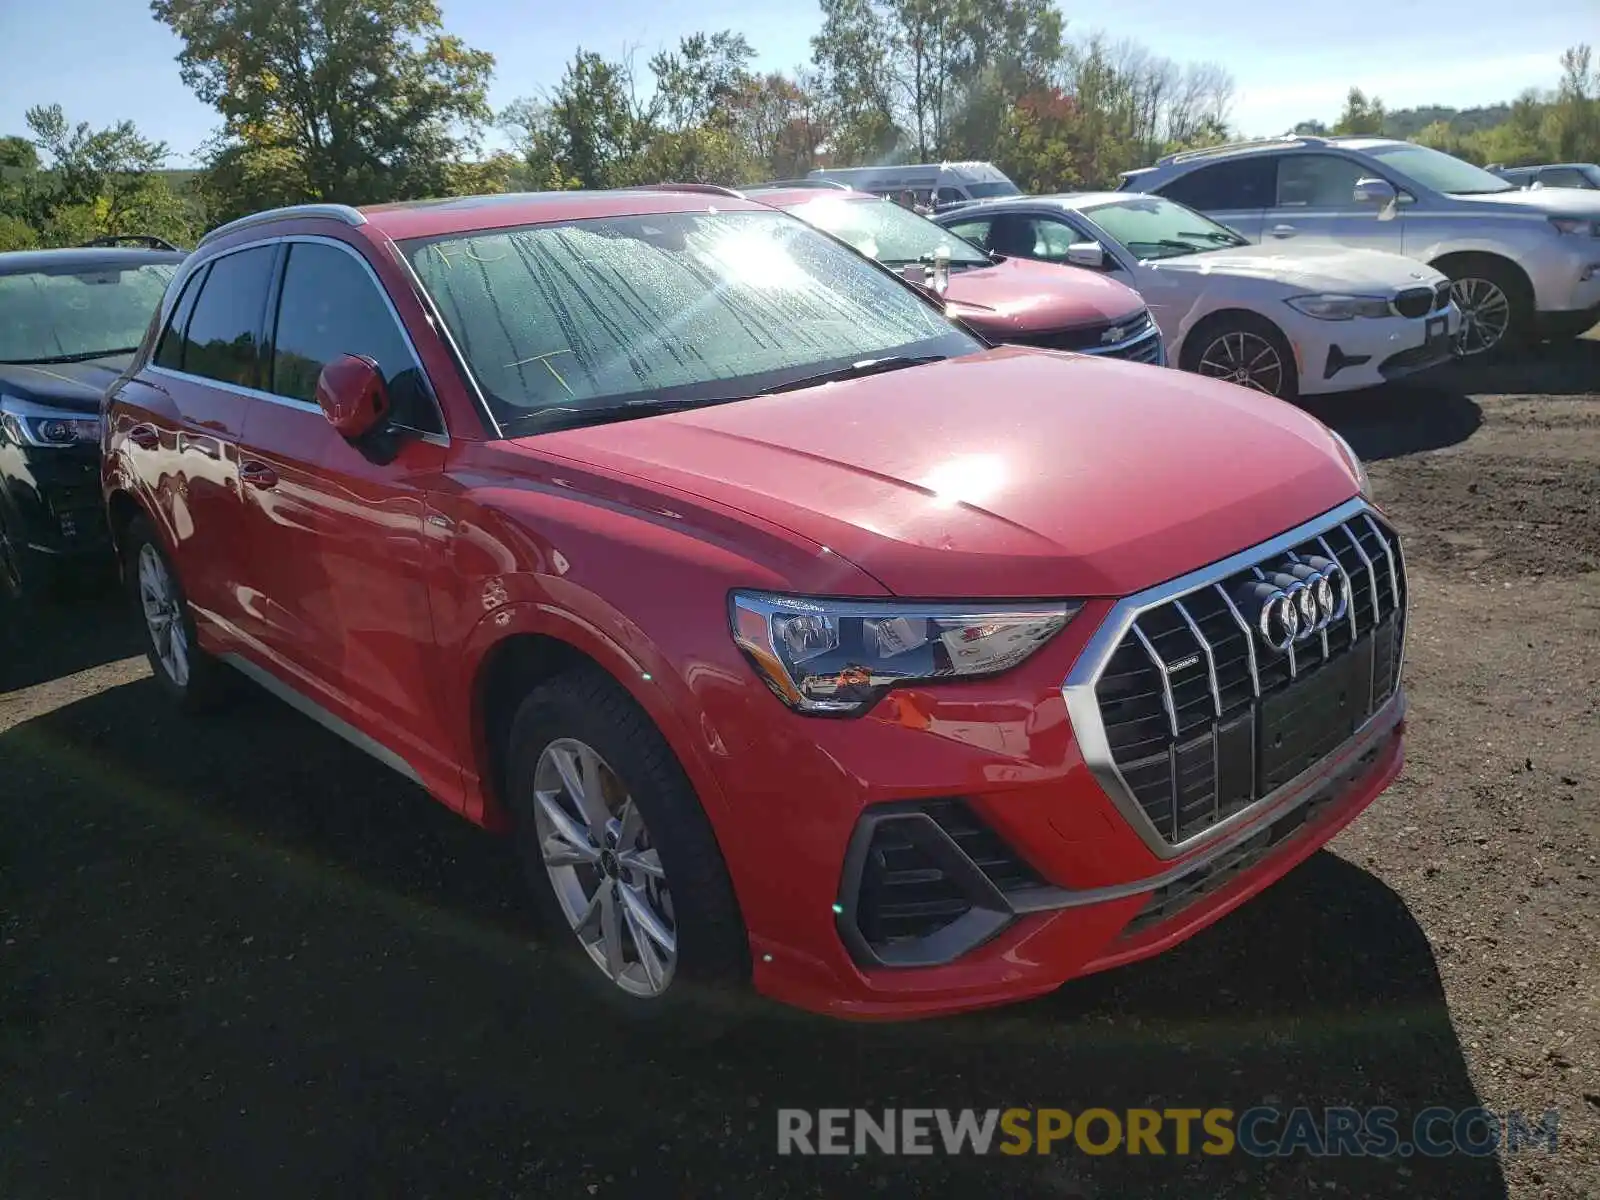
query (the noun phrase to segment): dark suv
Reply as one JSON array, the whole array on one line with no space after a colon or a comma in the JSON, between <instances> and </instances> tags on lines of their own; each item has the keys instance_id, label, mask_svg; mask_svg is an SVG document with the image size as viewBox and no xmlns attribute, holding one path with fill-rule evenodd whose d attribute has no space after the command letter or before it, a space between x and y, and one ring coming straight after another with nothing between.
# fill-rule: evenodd
<instances>
[{"instance_id":1,"label":"dark suv","mask_svg":"<svg viewBox=\"0 0 1600 1200\"><path fill-rule=\"evenodd\" d=\"M134 249L98 246L0 254L0 592L18 595L43 589L64 561L106 554L107 544L99 494L100 408L102 393L130 362L184 253L172 250Z\"/></svg>"}]
</instances>

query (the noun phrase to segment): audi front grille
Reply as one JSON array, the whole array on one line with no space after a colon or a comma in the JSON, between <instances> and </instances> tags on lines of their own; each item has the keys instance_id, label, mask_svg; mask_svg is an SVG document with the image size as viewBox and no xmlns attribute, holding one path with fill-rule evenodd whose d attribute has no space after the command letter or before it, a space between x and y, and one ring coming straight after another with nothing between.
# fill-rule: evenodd
<instances>
[{"instance_id":1,"label":"audi front grille","mask_svg":"<svg viewBox=\"0 0 1600 1200\"><path fill-rule=\"evenodd\" d=\"M1229 828L1346 743L1393 697L1398 688L1405 619L1406 581L1397 535L1359 499L1252 550L1119 603L1063 689L1086 760L1153 851L1168 858L1224 826ZM1282 612L1285 591L1293 595L1293 618Z\"/></svg>"}]
</instances>

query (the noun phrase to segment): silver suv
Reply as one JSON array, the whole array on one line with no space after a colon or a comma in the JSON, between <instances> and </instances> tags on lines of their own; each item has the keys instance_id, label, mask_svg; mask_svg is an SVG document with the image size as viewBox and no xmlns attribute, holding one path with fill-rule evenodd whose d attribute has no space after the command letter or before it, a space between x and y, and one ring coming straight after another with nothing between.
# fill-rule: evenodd
<instances>
[{"instance_id":1,"label":"silver suv","mask_svg":"<svg viewBox=\"0 0 1600 1200\"><path fill-rule=\"evenodd\" d=\"M1540 338L1576 338L1600 320L1600 194L1572 188L1524 190L1487 171L1431 148L1384 138L1293 136L1225 145L1165 156L1154 167L1123 173L1121 190L1155 193L1200 210L1254 242L1326 243L1401 253L1431 265L1450 277L1463 318L1457 350L1470 356Z\"/></svg>"}]
</instances>

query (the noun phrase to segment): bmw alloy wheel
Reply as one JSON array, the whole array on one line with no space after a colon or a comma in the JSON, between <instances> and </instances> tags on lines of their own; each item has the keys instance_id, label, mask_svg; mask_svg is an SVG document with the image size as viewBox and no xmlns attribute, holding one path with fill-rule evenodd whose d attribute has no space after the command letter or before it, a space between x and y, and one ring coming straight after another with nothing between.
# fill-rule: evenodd
<instances>
[{"instance_id":1,"label":"bmw alloy wheel","mask_svg":"<svg viewBox=\"0 0 1600 1200\"><path fill-rule=\"evenodd\" d=\"M1285 375L1285 365L1277 348L1266 339L1256 334L1242 331L1231 331L1217 338L1208 345L1197 363L1197 373L1252 388L1274 396L1282 394Z\"/></svg>"},{"instance_id":2,"label":"bmw alloy wheel","mask_svg":"<svg viewBox=\"0 0 1600 1200\"><path fill-rule=\"evenodd\" d=\"M593 748L578 739L560 738L544 748L535 769L533 814L539 847L556 899L586 952L606 976L628 994L646 999L663 994L672 981L677 961L677 930L665 873L640 811L617 774Z\"/></svg>"},{"instance_id":3,"label":"bmw alloy wheel","mask_svg":"<svg viewBox=\"0 0 1600 1200\"><path fill-rule=\"evenodd\" d=\"M147 542L140 550L138 561L138 582L141 605L148 631L157 659L173 684L180 688L187 686L190 674L189 649L181 602L168 568L155 547Z\"/></svg>"},{"instance_id":4,"label":"bmw alloy wheel","mask_svg":"<svg viewBox=\"0 0 1600 1200\"><path fill-rule=\"evenodd\" d=\"M1510 327L1512 314L1510 301L1503 289L1491 280L1480 277L1467 277L1452 282L1452 296L1462 315L1456 342L1456 352L1459 356L1468 357L1486 353L1496 348L1505 337Z\"/></svg>"}]
</instances>

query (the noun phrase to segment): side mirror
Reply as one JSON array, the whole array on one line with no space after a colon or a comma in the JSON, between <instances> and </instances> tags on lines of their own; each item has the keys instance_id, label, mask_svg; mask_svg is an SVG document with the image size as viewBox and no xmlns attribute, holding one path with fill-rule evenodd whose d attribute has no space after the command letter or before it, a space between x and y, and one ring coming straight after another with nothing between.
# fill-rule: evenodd
<instances>
[{"instance_id":1,"label":"side mirror","mask_svg":"<svg viewBox=\"0 0 1600 1200\"><path fill-rule=\"evenodd\" d=\"M327 364L319 374L315 395L318 404L329 422L339 434L349 441L356 441L380 427L389 415L389 402L383 378L373 360L346 354Z\"/></svg>"},{"instance_id":2,"label":"side mirror","mask_svg":"<svg viewBox=\"0 0 1600 1200\"><path fill-rule=\"evenodd\" d=\"M1353 196L1355 204L1379 207L1386 207L1397 202L1398 194L1394 186L1386 180L1372 177L1363 177L1355 184Z\"/></svg>"},{"instance_id":3,"label":"side mirror","mask_svg":"<svg viewBox=\"0 0 1600 1200\"><path fill-rule=\"evenodd\" d=\"M1104 270L1108 262L1104 248L1097 242L1090 241L1070 244L1066 252L1066 262L1071 265L1099 270Z\"/></svg>"}]
</instances>

